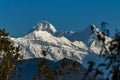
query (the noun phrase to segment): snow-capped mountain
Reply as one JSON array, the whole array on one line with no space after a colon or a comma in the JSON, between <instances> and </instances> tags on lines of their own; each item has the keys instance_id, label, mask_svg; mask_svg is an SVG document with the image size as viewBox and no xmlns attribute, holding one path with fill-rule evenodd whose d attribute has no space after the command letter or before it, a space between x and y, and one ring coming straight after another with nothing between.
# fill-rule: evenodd
<instances>
[{"instance_id":1,"label":"snow-capped mountain","mask_svg":"<svg viewBox=\"0 0 120 80\"><path fill-rule=\"evenodd\" d=\"M72 42L65 37L64 36L60 37L57 37L52 34L55 33L57 31L50 23L45 21L45 22L38 23L38 25L31 30L31 32L23 37L17 38L10 38L13 40L15 44L19 45L21 48L21 52L20 52L24 57L24 59L35 58L39 58L44 57L42 53L42 50L48 51L47 52L46 60L47 59L55 61L58 61L66 57L70 59L75 60L81 63L82 63L81 60L82 62L82 57L86 55L88 50L87 46L81 41L78 41Z\"/></svg>"},{"instance_id":2,"label":"snow-capped mountain","mask_svg":"<svg viewBox=\"0 0 120 80\"><path fill-rule=\"evenodd\" d=\"M28 34L23 37L17 38L11 38L13 42L17 45L19 45L21 49L20 53L23 55L24 59L37 58L41 58L45 56L42 53L43 50L46 51L47 55L46 54L46 59L52 60L54 61L58 61L66 57L67 58L77 61L81 63L83 62L85 56L87 56L90 51L91 51L95 53L99 53L100 49L100 47L99 45L96 49L96 44L95 44L97 40L96 41L95 32L99 29L94 25L88 26L86 29L78 33L70 32L71 35L64 34L66 35L64 36L56 36L57 31L53 25L46 21L42 21L42 22L37 24L37 26L34 26L32 30ZM88 46L88 41L91 40L91 42Z\"/></svg>"},{"instance_id":3,"label":"snow-capped mountain","mask_svg":"<svg viewBox=\"0 0 120 80\"><path fill-rule=\"evenodd\" d=\"M78 41L83 41L88 47L90 44L90 39L93 37L95 37L93 33L92 27L94 26L90 25L88 27L81 31L77 32L72 31L64 32L63 35L64 36L69 39L69 40L73 42L77 40Z\"/></svg>"},{"instance_id":4,"label":"snow-capped mountain","mask_svg":"<svg viewBox=\"0 0 120 80\"><path fill-rule=\"evenodd\" d=\"M57 31L52 24L47 21L42 21L33 27L32 28L28 33L30 33L34 31L40 31L38 30L45 31L46 31L52 34L54 34L56 31L57 33Z\"/></svg>"},{"instance_id":5,"label":"snow-capped mountain","mask_svg":"<svg viewBox=\"0 0 120 80\"><path fill-rule=\"evenodd\" d=\"M53 25L46 21L41 21L43 22L39 23L30 30L28 34L23 37L17 38L11 38L11 39L15 44L20 46L21 50L20 52L23 56L24 59L39 58L44 58L44 57L49 60L51 60L55 62L59 61L65 58L67 58L76 61L80 63L86 68L88 68L88 66L87 62L90 61L94 61L99 64L99 63L104 61L103 58L99 57L98 54L100 53L102 46L102 45L101 41L98 41L96 35L101 34L99 35L103 36L99 30L95 25L88 26L87 28L80 32L72 32L74 31L66 32L57 32L57 31ZM105 44L108 44L106 43L112 39L106 36L105 35L106 39ZM43 51L46 51L45 55L44 53L43 55Z\"/></svg>"}]
</instances>

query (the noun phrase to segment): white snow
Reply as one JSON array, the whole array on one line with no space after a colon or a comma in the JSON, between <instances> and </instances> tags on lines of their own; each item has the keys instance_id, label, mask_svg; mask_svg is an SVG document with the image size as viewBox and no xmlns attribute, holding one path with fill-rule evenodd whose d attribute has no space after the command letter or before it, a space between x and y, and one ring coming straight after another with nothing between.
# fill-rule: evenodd
<instances>
[{"instance_id":1,"label":"white snow","mask_svg":"<svg viewBox=\"0 0 120 80\"><path fill-rule=\"evenodd\" d=\"M43 31L46 31L52 34L56 32L57 32L57 31L53 25L47 21L43 21L39 23L35 26L34 25L34 29L33 27L34 31L36 30L37 31L41 31L39 30Z\"/></svg>"},{"instance_id":2,"label":"white snow","mask_svg":"<svg viewBox=\"0 0 120 80\"><path fill-rule=\"evenodd\" d=\"M94 33L92 33L91 28L90 26L85 29L82 31L78 33L71 31L70 32L68 35L69 38L74 38L72 43L72 41L69 41L73 39L69 39L63 36L61 37L57 37L53 35L57 32L53 25L46 21L43 22L39 23L35 26L32 29L28 34L23 37L17 38L11 38L11 40L16 44L14 45L19 45L21 49L20 53L23 55L24 59L37 58L45 57L42 54L42 50L46 50L47 52L46 59L48 59L56 62L66 57L67 58L80 62L86 68L88 68L88 66L87 62L90 61L95 61L98 65L101 62L103 62L103 58L99 57L98 54L100 53L102 46L102 42L97 40L96 34L100 33L100 35L103 35L95 25L93 23L93 29ZM107 50L109 51L108 47L109 45L109 41L113 40L105 35L105 42ZM88 43L89 42L91 43Z\"/></svg>"},{"instance_id":3,"label":"white snow","mask_svg":"<svg viewBox=\"0 0 120 80\"><path fill-rule=\"evenodd\" d=\"M101 49L101 47L100 46L96 46L96 40L93 39L93 41L90 47L91 48L87 47L86 43L85 43L81 41L76 41L72 42L65 37L64 36L60 37L57 37L53 35L57 30L50 23L46 21L43 22L39 23L38 23L36 28L35 25L33 31L32 31L28 34L24 36L26 37L15 38L11 38L11 40L13 40L15 44L20 46L21 48L21 54L23 54L24 58L24 59L35 58L43 57L42 53L41 53L43 48L44 49L47 51L47 55L46 58L54 61L57 61L65 57L69 57L67 58L75 60L77 61L81 63L82 63L83 60L82 60L84 56L88 55L88 52L91 51L95 53L99 53ZM81 32L84 32L84 35L87 30L87 34L92 35L91 32L93 32L89 30L91 30L88 26L88 28ZM94 30L95 31L99 31L99 29L94 25L93 24ZM54 33L50 33L50 29L52 32ZM85 39L83 38L85 37L81 37L79 38ZM88 36L86 37L85 38L86 39L88 38Z\"/></svg>"},{"instance_id":4,"label":"white snow","mask_svg":"<svg viewBox=\"0 0 120 80\"><path fill-rule=\"evenodd\" d=\"M72 42L63 36L61 37L57 37L52 34L49 30L53 31L54 34L56 31L56 30L50 23L46 22L41 22L43 23L39 23L37 28L35 27L34 31L31 32L24 37L18 38L11 38L15 43L16 44L20 46L22 50L21 49L21 54L23 54L24 58L24 59L35 58L43 57L42 53L41 53L43 48L44 49L47 51L47 55L46 58L50 60L57 61L58 61L66 57L70 59L73 59L77 61L81 62L82 56L86 54L87 52L86 53L87 49L87 46L81 41Z\"/></svg>"},{"instance_id":5,"label":"white snow","mask_svg":"<svg viewBox=\"0 0 120 80\"><path fill-rule=\"evenodd\" d=\"M78 39L79 38L85 41L75 41L73 42L69 40L65 37L64 36L60 37L53 36L55 35L53 34L57 32L53 25L46 21L40 23L39 23L38 22L37 26L34 26L34 29L28 34L24 36L26 37L15 38L11 38L12 42L13 40L15 44L20 46L21 48L20 54L21 53L23 55L24 59L35 58L39 58L43 57L42 53L42 49L46 50L47 54L46 58L50 60L56 61L55 62L60 60L66 57L73 60L77 61L83 64L83 66L87 68L88 67L87 62L87 61L92 60L97 61L95 62L100 63L102 59L98 57L99 52L100 54L101 47L101 43L96 40L95 34L97 33L95 32L99 32L101 33L98 28L94 25L93 26L94 30L93 28L94 33L92 35L91 32L92 32L90 28L91 27L88 27L84 30L77 34L79 34L78 37L77 36L76 34L75 37L76 38ZM92 38L90 46L89 47L87 42L91 37L95 37L95 38ZM107 44L111 39L112 38L106 37L107 40L106 40L105 44ZM70 32L73 34L75 34L75 32ZM74 37L74 36L72 37L73 39Z\"/></svg>"}]
</instances>

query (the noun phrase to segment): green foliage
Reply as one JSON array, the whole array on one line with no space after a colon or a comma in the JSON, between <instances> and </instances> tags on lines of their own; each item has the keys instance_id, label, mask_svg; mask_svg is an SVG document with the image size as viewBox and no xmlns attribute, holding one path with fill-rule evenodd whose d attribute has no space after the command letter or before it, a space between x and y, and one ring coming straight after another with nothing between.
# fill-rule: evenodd
<instances>
[{"instance_id":1,"label":"green foliage","mask_svg":"<svg viewBox=\"0 0 120 80\"><path fill-rule=\"evenodd\" d=\"M22 56L19 54L19 47L14 46L14 45L10 40L9 35L6 31L5 29L1 30L0 31L0 80L10 80L11 76L13 75L16 70L16 65L15 65L17 60Z\"/></svg>"}]
</instances>

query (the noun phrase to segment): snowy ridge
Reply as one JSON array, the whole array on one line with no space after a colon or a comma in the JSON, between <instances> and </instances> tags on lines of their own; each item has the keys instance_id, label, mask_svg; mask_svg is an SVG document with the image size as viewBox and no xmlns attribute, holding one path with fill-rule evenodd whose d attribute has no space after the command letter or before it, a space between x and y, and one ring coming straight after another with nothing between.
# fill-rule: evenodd
<instances>
[{"instance_id":1,"label":"snowy ridge","mask_svg":"<svg viewBox=\"0 0 120 80\"><path fill-rule=\"evenodd\" d=\"M93 41L94 39L92 38L95 37L95 34L93 34L93 29L92 31L93 25L90 25L88 26L84 29L83 30L78 32L68 31L69 32L64 32L63 35L64 36L69 39L69 40L73 42L76 41L81 41L85 43L88 47L91 45L91 41ZM92 39L93 39L93 40L92 40Z\"/></svg>"},{"instance_id":2,"label":"snowy ridge","mask_svg":"<svg viewBox=\"0 0 120 80\"><path fill-rule=\"evenodd\" d=\"M87 63L88 59L92 59L97 61L99 64L99 60L102 60L97 58L100 58L98 57L90 58L93 56L97 56L101 49L100 43L97 41L95 32L97 31L99 32L98 28L94 25L89 26L84 30L80 32L77 36L75 32L69 33L73 35L72 38L77 39L74 41L69 40L70 36L69 39L67 36L67 38L63 36L57 36L53 34L57 32L57 30L50 23L45 21L38 24L38 27L34 27L34 29L28 34L23 37L17 38L11 38L15 44L20 46L21 48L20 54L21 53L23 55L24 59L38 58L42 58L45 56L42 53L43 50L45 50L47 54L45 58L56 62L66 57L66 58L71 59L77 61L81 63L87 68ZM85 32L87 32L86 36L82 37ZM91 43L89 44L88 45L88 41L91 40ZM110 40L108 37L108 41ZM98 43L97 45L95 44ZM77 37L78 36L80 37ZM82 40L84 41L81 41ZM98 54L95 54L96 53Z\"/></svg>"},{"instance_id":3,"label":"snowy ridge","mask_svg":"<svg viewBox=\"0 0 120 80\"><path fill-rule=\"evenodd\" d=\"M104 36L94 24L87 27L87 28L80 32L76 32L78 33L72 31L68 32L62 32L64 33L59 32L55 29L53 25L46 21L44 22L38 23L37 26L33 27L33 29L28 34L23 37L17 38L11 38L11 39L15 44L20 46L21 50L20 52L23 56L24 59L28 59L41 58L45 57L46 59L56 62L57 62L65 58L72 59L70 60L76 61L82 64L84 66L82 67L88 68L88 61L95 61L96 65L97 65L102 62L104 62L104 60L103 58L98 56L98 55L102 49L103 45L103 43L97 39L97 35ZM110 50L108 48L109 46L108 42L112 40L112 39L107 36L105 36L105 39L106 49ZM44 55L42 52L43 50L46 51L47 55L45 56Z\"/></svg>"},{"instance_id":4,"label":"snowy ridge","mask_svg":"<svg viewBox=\"0 0 120 80\"><path fill-rule=\"evenodd\" d=\"M47 51L47 55L46 57L47 59L55 61L55 62L60 60L66 57L70 59L75 60L81 63L82 59L83 56L87 55L87 51L88 49L86 45L81 41L78 41L72 42L65 37L64 36L60 37L57 37L52 34L56 32L56 29L52 26L51 25L51 24L45 21L46 22L39 23L38 27L34 28L29 34L25 35L25 37L17 38L11 38L14 42L16 44L20 46L22 50L21 51L20 53L24 56L24 59L35 58L40 58L44 57L42 53L42 49L43 50Z\"/></svg>"},{"instance_id":5,"label":"snowy ridge","mask_svg":"<svg viewBox=\"0 0 120 80\"><path fill-rule=\"evenodd\" d=\"M110 47L109 42L113 39L109 37L104 35L100 32L98 28L97 29L95 25L93 25L93 30L95 35L100 35L102 39L104 36L105 41L104 43L103 45L103 43L102 40L95 39L92 43L90 47L91 50L95 53L99 54L103 47L103 46L105 43L106 46L105 46L107 50L108 51L109 51L109 47L108 49L109 45ZM104 54L104 53L105 52L101 53Z\"/></svg>"},{"instance_id":6,"label":"snowy ridge","mask_svg":"<svg viewBox=\"0 0 120 80\"><path fill-rule=\"evenodd\" d=\"M34 31L46 31L52 34L56 33L57 31L53 25L47 21L42 21L33 27L32 28L29 32L30 33Z\"/></svg>"}]
</instances>

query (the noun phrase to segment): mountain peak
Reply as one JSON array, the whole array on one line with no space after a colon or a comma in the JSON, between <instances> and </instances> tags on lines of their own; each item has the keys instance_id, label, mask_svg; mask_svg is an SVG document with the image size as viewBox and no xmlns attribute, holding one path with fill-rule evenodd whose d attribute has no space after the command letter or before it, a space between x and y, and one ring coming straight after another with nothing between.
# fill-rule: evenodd
<instances>
[{"instance_id":1,"label":"mountain peak","mask_svg":"<svg viewBox=\"0 0 120 80\"><path fill-rule=\"evenodd\" d=\"M56 33L57 31L53 25L47 21L42 21L40 22L31 29L30 32L37 31L46 31L52 34Z\"/></svg>"}]
</instances>

